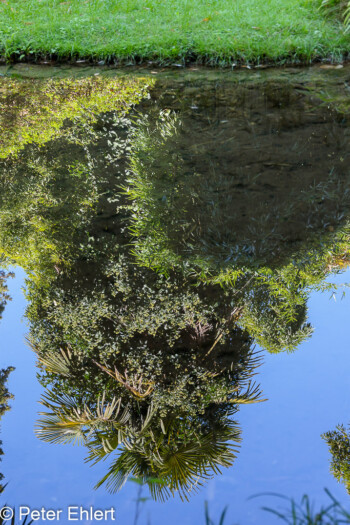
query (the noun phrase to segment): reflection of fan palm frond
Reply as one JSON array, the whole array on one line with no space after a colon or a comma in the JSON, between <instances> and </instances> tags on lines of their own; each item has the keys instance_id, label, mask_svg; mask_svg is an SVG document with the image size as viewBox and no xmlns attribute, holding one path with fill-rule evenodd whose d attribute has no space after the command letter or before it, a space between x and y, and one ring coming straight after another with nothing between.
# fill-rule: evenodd
<instances>
[{"instance_id":1,"label":"reflection of fan palm frond","mask_svg":"<svg viewBox=\"0 0 350 525\"><path fill-rule=\"evenodd\" d=\"M113 429L113 433L108 427L95 433L93 439L88 440L86 444L89 450L89 454L86 460L95 464L112 452L122 443L126 443L125 447L130 445L128 445L135 436L137 432L139 434L146 430L150 423L154 414L154 408L152 404L148 407L146 414L143 416L139 413L139 421L138 430L136 430L130 419L128 422L128 428L123 428Z\"/></svg>"},{"instance_id":2,"label":"reflection of fan palm frond","mask_svg":"<svg viewBox=\"0 0 350 525\"><path fill-rule=\"evenodd\" d=\"M144 398L151 394L154 389L154 384L151 382L144 382L142 374L135 376L129 378L126 370L124 373L124 377L114 366L114 371L104 366L93 360L96 365L109 375L115 379L134 395L137 398Z\"/></svg>"},{"instance_id":3,"label":"reflection of fan palm frond","mask_svg":"<svg viewBox=\"0 0 350 525\"><path fill-rule=\"evenodd\" d=\"M68 377L71 375L71 361L72 355L69 348L67 348L66 352L62 349L60 349L60 353L56 352L49 353L44 357L38 356L39 363L49 372L63 376Z\"/></svg>"},{"instance_id":4,"label":"reflection of fan palm frond","mask_svg":"<svg viewBox=\"0 0 350 525\"><path fill-rule=\"evenodd\" d=\"M69 377L71 373L72 363L72 354L69 347L64 351L61 347L60 352L52 351L46 353L45 356L40 355L37 345L34 340L34 338L29 335L26 340L31 349L36 353L39 362L41 366L51 373L57 374L62 376Z\"/></svg>"},{"instance_id":5,"label":"reflection of fan palm frond","mask_svg":"<svg viewBox=\"0 0 350 525\"><path fill-rule=\"evenodd\" d=\"M41 404L50 409L49 413L43 412L39 414L44 417L38 420L36 435L42 440L53 443L79 443L86 442L90 435L95 431L102 430L107 428L118 433L122 433L130 417L127 407L124 409L121 408L121 400L114 399L109 403L105 404L105 393L97 399L94 409L89 408L86 404L78 405L74 399L65 395L59 395L52 392L49 392L41 398Z\"/></svg>"},{"instance_id":6,"label":"reflection of fan palm frond","mask_svg":"<svg viewBox=\"0 0 350 525\"><path fill-rule=\"evenodd\" d=\"M249 382L246 388L243 393L240 386L232 390L231 394L237 393L237 394L229 398L228 402L232 404L250 404L262 402L266 401L268 399L260 399L261 393L259 386L254 382L249 381Z\"/></svg>"},{"instance_id":7,"label":"reflection of fan palm frond","mask_svg":"<svg viewBox=\"0 0 350 525\"><path fill-rule=\"evenodd\" d=\"M240 442L240 431L230 422L220 428L202 435L198 434L196 439L187 440L176 438L176 432L172 432L170 428L166 428L166 435L161 432L154 431L143 434L133 441L124 444L119 455L112 465L107 473L100 481L96 487L106 484L107 489L112 493L118 491L130 476L141 478L149 487L152 497L157 500L165 500L171 495L178 493L182 499L188 499L190 492L195 490L214 475L221 472L220 468L231 466L236 456L236 450L230 441ZM161 482L156 484L148 483L149 478L157 478Z\"/></svg>"},{"instance_id":8,"label":"reflection of fan palm frond","mask_svg":"<svg viewBox=\"0 0 350 525\"><path fill-rule=\"evenodd\" d=\"M239 380L241 384L245 381L250 381L252 377L256 374L255 370L261 366L263 353L262 351L255 352L255 347L252 348L250 348L244 357L242 365L238 369L237 363L233 362L231 365L231 371L239 376Z\"/></svg>"}]
</instances>

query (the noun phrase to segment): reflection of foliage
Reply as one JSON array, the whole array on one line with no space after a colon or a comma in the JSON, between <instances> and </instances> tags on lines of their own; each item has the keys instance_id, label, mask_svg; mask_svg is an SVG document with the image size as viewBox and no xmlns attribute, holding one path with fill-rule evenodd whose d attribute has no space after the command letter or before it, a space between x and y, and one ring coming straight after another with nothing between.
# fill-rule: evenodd
<instances>
[{"instance_id":1,"label":"reflection of foliage","mask_svg":"<svg viewBox=\"0 0 350 525\"><path fill-rule=\"evenodd\" d=\"M8 287L6 283L7 279L10 277L14 277L14 274L11 272L5 272L4 270L0 270L0 319L2 318L2 314L4 310L6 303L11 300L11 298L8 292Z\"/></svg>"},{"instance_id":2,"label":"reflection of foliage","mask_svg":"<svg viewBox=\"0 0 350 525\"><path fill-rule=\"evenodd\" d=\"M21 265L34 278L40 274L42 279L60 271L74 259L75 254L70 247L89 246L89 219L95 209L101 189L104 181L100 174L97 179L96 171L102 167L97 153L105 142L115 135L115 128L125 127L125 116L134 104L147 94L148 82L144 79L113 79L95 77L75 80L49 81L45 83L5 81L4 107L12 116L8 123L9 139L5 133L4 141L13 139L16 147L16 157L10 156L1 161L0 216L0 253L13 263ZM113 112L109 118L98 115L108 110ZM35 142L23 151L24 144ZM20 133L23 140L18 140L16 133ZM122 142L119 149L125 147ZM114 189L111 183L110 192ZM25 127L26 135L22 134Z\"/></svg>"},{"instance_id":3,"label":"reflection of foliage","mask_svg":"<svg viewBox=\"0 0 350 525\"><path fill-rule=\"evenodd\" d=\"M38 421L38 429L37 434L42 440L53 443L72 443L86 442L92 433L107 431L115 431L119 432L119 436L124 436L125 429L130 418L130 415L127 408L123 410L121 408L121 399L118 400L114 399L109 403L105 403L105 395L97 399L94 408L90 408L86 403L77 403L74 398L49 392L42 398L41 403L52 412L42 412L43 418Z\"/></svg>"},{"instance_id":4,"label":"reflection of foliage","mask_svg":"<svg viewBox=\"0 0 350 525\"><path fill-rule=\"evenodd\" d=\"M9 400L14 397L8 390L6 385L9 375L14 369L14 367L8 367L5 369L0 369L0 420L5 412L10 409ZM4 270L0 270L0 319L2 318L2 314L4 310L6 304L11 298L8 292L8 288L6 282L9 277L14 277L14 274L11 272L5 272ZM1 482L4 477L2 473L0 473L0 494L4 491L5 486ZM0 461L3 454L4 454L2 447L1 449L2 442L0 439Z\"/></svg>"},{"instance_id":5,"label":"reflection of foliage","mask_svg":"<svg viewBox=\"0 0 350 525\"><path fill-rule=\"evenodd\" d=\"M294 280L291 271L287 279L281 273L276 271L271 277L257 276L258 285L252 286L250 293L244 299L244 308L240 322L261 347L271 352L278 352L284 349L291 351L298 347L305 339L311 335L312 327L306 322L306 307L307 293L303 289L298 278Z\"/></svg>"},{"instance_id":6,"label":"reflection of foliage","mask_svg":"<svg viewBox=\"0 0 350 525\"><path fill-rule=\"evenodd\" d=\"M0 372L0 420L6 411L10 410L9 401L11 399L14 397L8 390L6 385L9 375L14 369L14 367L8 367L5 369L1 369ZM1 482L4 477L2 473L0 473L0 494L4 491L5 486ZM0 441L0 455L1 457L4 453L1 447L3 441Z\"/></svg>"},{"instance_id":7,"label":"reflection of foliage","mask_svg":"<svg viewBox=\"0 0 350 525\"><path fill-rule=\"evenodd\" d=\"M108 472L97 486L106 483L109 490L114 492L120 488L130 476L140 477L149 485L152 496L157 499L164 499L178 491L182 497L187 499L189 492L199 486L214 473L219 473L221 467L230 467L235 457L235 448L229 441L240 442L240 433L234 422L228 419L228 415L237 412L235 406L223 404L217 408L208 408L205 414L189 417L183 412L160 418L152 406L130 400L127 406L121 409L121 400L113 400L106 405L104 396L93 405L88 406L81 397L79 401L67 396L59 395L49 392L41 402L50 409L50 413L43 413L38 423L37 436L44 440L53 443L69 443L82 442L88 447L89 453L88 459L94 463L109 456L115 450L118 454ZM160 480L159 484L151 483L154 478Z\"/></svg>"},{"instance_id":8,"label":"reflection of foliage","mask_svg":"<svg viewBox=\"0 0 350 525\"><path fill-rule=\"evenodd\" d=\"M1 111L0 130L1 134L0 143L0 158L5 158L12 154L17 154L26 144L33 143L40 145L67 134L67 130L64 124L67 119L90 124L95 122L98 114L109 111L115 111L124 114L145 95L145 91L152 81L142 78L107 78L99 76L76 79L50 79L39 84L32 81L21 81L5 78L0 81L0 107Z\"/></svg>"},{"instance_id":9,"label":"reflection of foliage","mask_svg":"<svg viewBox=\"0 0 350 525\"><path fill-rule=\"evenodd\" d=\"M41 403L50 411L41 414L37 432L40 438L53 443L81 442L89 449L88 458L94 462L115 453L110 470L101 482L114 492L131 475L141 476L145 480L162 479L161 487L150 484L154 496L163 499L176 492L186 499L190 490L233 462L240 432L232 418L241 403L260 402L260 389L250 381L258 362L251 351L252 339L236 325L238 311L228 292L223 292L219 286L206 287L179 272L163 275L136 265L130 250L130 237L125 225L133 209L117 191L123 180L126 153L133 138L132 123L111 104L112 114L102 115L88 121L79 116L72 123L66 122L54 140L29 146L3 161L3 188L0 199L0 249L7 260L23 266L29 276L26 293L29 300L27 315L31 322L29 342L37 353L42 373L41 382L49 388Z\"/></svg>"},{"instance_id":10,"label":"reflection of foliage","mask_svg":"<svg viewBox=\"0 0 350 525\"><path fill-rule=\"evenodd\" d=\"M190 141L192 137L182 134L182 124L176 116L167 111L154 118L146 117L140 120L133 133L128 185L123 188L131 202L133 212L130 229L134 242L134 251L140 264L167 275L175 269L207 283L218 284L230 289L235 288L236 306L242 309L238 322L264 348L270 351L293 350L311 334L311 327L306 321L306 304L309 290L322 288L322 282L331 271L341 271L347 265L350 230L344 216L344 209L349 210L349 179L334 177L333 171L319 182L291 189L288 195L279 194L281 201L274 204L275 209L263 202L252 210L253 216L244 218L240 214L241 198L249 199L249 192L242 197L237 188L244 185L252 192L256 184L254 180L223 176L213 170L209 177L202 177L191 164L191 174L181 154L184 139ZM338 231L333 227L328 224L337 224Z\"/></svg>"},{"instance_id":11,"label":"reflection of foliage","mask_svg":"<svg viewBox=\"0 0 350 525\"><path fill-rule=\"evenodd\" d=\"M320 287L329 271L343 267L348 259L349 231L340 227L347 204L344 179L334 186L334 177L302 192L297 189L286 209L284 200L266 215L262 205L249 225L245 219L239 232L230 198L237 195L223 175L213 172L212 178L198 176L196 170L184 170L184 160L173 154L180 128L172 114L163 110L156 119L124 116L133 103L145 94L145 84L128 98L122 89L122 106L106 100L106 86L90 79L84 87L95 85L96 93L91 89L91 118L80 109L88 103L84 99L71 123L53 94L54 103L59 107L59 119L48 122L58 131L40 141L34 132L15 154L3 160L0 199L0 253L9 261L23 266L29 276L26 293L29 303L27 314L31 324L29 341L38 356L41 383L48 389L42 401L48 412L41 413L37 433L40 438L52 443L82 443L88 448L88 460L94 462L112 456L110 468L98 485L105 484L112 492L120 488L129 476L136 476L149 485L153 497L163 499L177 492L182 497L233 461L241 433L232 419L241 404L261 401L259 387L250 381L259 362L252 349L254 340L270 351L292 350L312 332L306 321L306 303L309 289ZM294 240L286 234L296 206L301 215ZM325 214L320 213L318 203L327 191ZM335 228L326 221L336 213ZM312 225L305 235L307 218ZM39 101L35 91L30 100Z\"/></svg>"},{"instance_id":12,"label":"reflection of foliage","mask_svg":"<svg viewBox=\"0 0 350 525\"><path fill-rule=\"evenodd\" d=\"M334 431L330 431L322 434L322 437L326 442L332 455L331 465L330 469L336 480L345 484L347 491L350 495L350 434L343 425L338 425Z\"/></svg>"},{"instance_id":13,"label":"reflection of foliage","mask_svg":"<svg viewBox=\"0 0 350 525\"><path fill-rule=\"evenodd\" d=\"M96 201L96 182L89 164L74 163L67 168L67 173L62 176L62 169L57 158L51 161L36 153L31 159L26 158L23 167L20 160L8 162L3 171L1 187L5 188L0 197L0 252L12 262L20 265L33 275L42 275L48 272L55 273L65 264L69 262L71 241L86 227L92 208Z\"/></svg>"},{"instance_id":14,"label":"reflection of foliage","mask_svg":"<svg viewBox=\"0 0 350 525\"><path fill-rule=\"evenodd\" d=\"M109 489L116 490L130 476L142 476L146 480L157 478L162 480L161 487L148 483L154 497L164 499L178 490L185 499L194 484L198 485L223 467L232 464L235 456L232 441L239 441L239 431L229 417L237 411L238 403L259 402L259 389L249 381L259 361L252 356L250 337L236 327L227 294L215 286L210 292L204 287L194 287L180 274L167 277L134 265L124 241L116 246L115 235L100 233L92 242L94 256L87 260L80 256L70 268L69 277L63 273L51 278L49 287L40 285L38 281L29 283L27 294L30 301L27 314L31 322L30 343L37 353L43 371L41 381L52 388L42 402L51 412L43 414L39 422L38 436L52 443L81 441L88 447L90 460L94 462L117 452L104 481Z\"/></svg>"},{"instance_id":15,"label":"reflection of foliage","mask_svg":"<svg viewBox=\"0 0 350 525\"><path fill-rule=\"evenodd\" d=\"M11 399L13 399L13 395L9 393L9 392L6 386L6 383L8 379L9 375L14 369L13 367L9 367L0 371L0 417L2 417L5 412L10 409L8 402Z\"/></svg>"},{"instance_id":16,"label":"reflection of foliage","mask_svg":"<svg viewBox=\"0 0 350 525\"><path fill-rule=\"evenodd\" d=\"M333 241L335 227L327 225L344 223L344 208L349 209L349 184L347 179L339 180L333 172L324 174L323 179L316 184L310 176L306 183L290 189L288 194L276 184L274 189L280 201L254 203L254 208L247 206L241 211L242 199L249 201L251 193L257 192L257 181L248 174L244 179L235 173L223 175L215 171L213 167L209 177L204 177L198 170L202 169L205 173L206 166L190 164L191 173L182 155L183 142L191 139L178 117L165 110L158 115L147 116L139 120L133 133L128 184L124 189L132 204L133 212L130 229L134 237L135 253L142 264L164 273L176 267L189 273L197 272L201 278L212 281L229 279L233 281L248 270L264 271L264 267L275 269L281 268L293 258L296 264L303 258L303 266L308 263L305 253L312 247ZM325 254L329 246L322 246L322 250ZM244 193L240 186L247 188Z\"/></svg>"}]
</instances>

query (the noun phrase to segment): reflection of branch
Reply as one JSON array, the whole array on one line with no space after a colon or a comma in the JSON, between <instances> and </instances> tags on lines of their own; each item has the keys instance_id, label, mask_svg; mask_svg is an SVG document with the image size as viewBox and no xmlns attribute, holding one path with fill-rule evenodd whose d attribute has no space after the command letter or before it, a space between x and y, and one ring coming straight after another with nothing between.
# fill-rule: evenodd
<instances>
[{"instance_id":1,"label":"reflection of branch","mask_svg":"<svg viewBox=\"0 0 350 525\"><path fill-rule=\"evenodd\" d=\"M238 294L242 292L250 283L253 279L254 279L255 275L254 273L250 278L243 286L243 287L236 291L232 296L233 297Z\"/></svg>"},{"instance_id":2,"label":"reflection of branch","mask_svg":"<svg viewBox=\"0 0 350 525\"><path fill-rule=\"evenodd\" d=\"M146 382L145 385L146 387L148 385L146 392L142 392L144 386L142 381L142 374L139 376L136 375L129 380L126 369L124 377L114 366L114 371L104 366L93 360L94 365L95 364L105 372L109 375L115 379L131 392L138 398L145 398L154 390L153 383Z\"/></svg>"}]
</instances>

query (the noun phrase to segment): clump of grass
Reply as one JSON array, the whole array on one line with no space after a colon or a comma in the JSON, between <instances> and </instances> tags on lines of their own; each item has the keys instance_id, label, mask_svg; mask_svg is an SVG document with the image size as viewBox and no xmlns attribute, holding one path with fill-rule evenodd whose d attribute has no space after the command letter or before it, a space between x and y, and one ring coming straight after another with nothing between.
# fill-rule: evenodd
<instances>
[{"instance_id":1,"label":"clump of grass","mask_svg":"<svg viewBox=\"0 0 350 525\"><path fill-rule=\"evenodd\" d=\"M207 501L205 501L205 525L216 525L212 518L210 517L209 510L209 506ZM217 523L217 525L224 525L225 519L226 514L228 507L226 506L221 513L221 514Z\"/></svg>"},{"instance_id":2,"label":"clump of grass","mask_svg":"<svg viewBox=\"0 0 350 525\"><path fill-rule=\"evenodd\" d=\"M321 6L321 10L325 12L330 14L334 14L343 20L345 27L345 32L350 32L350 0L322 0Z\"/></svg>"},{"instance_id":3,"label":"clump of grass","mask_svg":"<svg viewBox=\"0 0 350 525\"><path fill-rule=\"evenodd\" d=\"M276 516L289 525L331 525L350 524L350 514L330 492L327 488L325 491L331 501L328 506L315 510L314 506L310 500L309 495L304 495L301 500L300 504L293 499L279 494L260 494L257 496L270 495L278 497L288 501L290 505L289 508L280 511L269 507L262 507L262 509Z\"/></svg>"}]
</instances>

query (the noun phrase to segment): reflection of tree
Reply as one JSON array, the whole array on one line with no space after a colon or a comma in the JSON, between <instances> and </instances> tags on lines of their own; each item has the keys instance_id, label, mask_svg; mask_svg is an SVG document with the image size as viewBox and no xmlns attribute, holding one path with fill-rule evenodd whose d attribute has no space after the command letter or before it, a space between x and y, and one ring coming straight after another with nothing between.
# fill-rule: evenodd
<instances>
[{"instance_id":1,"label":"reflection of tree","mask_svg":"<svg viewBox=\"0 0 350 525\"><path fill-rule=\"evenodd\" d=\"M41 402L51 412L44 412L38 423L37 436L51 443L83 443L88 449L88 460L94 463L117 453L107 473L97 485L105 484L112 493L118 490L130 476L137 476L149 485L153 497L163 499L177 492L186 500L190 492L225 467L232 465L240 438L240 432L235 422L230 419L237 411L238 404L259 401L259 392L257 387L246 382L258 362L248 354L244 369L232 369L223 376L231 389L225 399L217 399L216 383L207 376L208 386L206 399L202 400L197 412L193 406L188 413L185 395L183 405L173 409L168 396L167 407L160 410L158 393L158 407L153 401L159 386L154 383L154 394L145 399L134 397L127 388L117 393L122 396L107 403L105 393L94 402L89 392L75 391L75 396L56 394L58 382L56 377L55 391L48 391ZM39 360L48 370L63 375L66 386L70 383L74 368L71 353L61 353L60 359L53 353ZM177 370L178 376L187 375L182 367ZM192 379L198 389L201 385ZM156 478L158 483L148 482ZM110 388L109 396L114 395Z\"/></svg>"},{"instance_id":2,"label":"reflection of tree","mask_svg":"<svg viewBox=\"0 0 350 525\"><path fill-rule=\"evenodd\" d=\"M107 136L98 126L108 126L107 138L111 131L118 133L120 146L113 148L113 164L127 146L126 119L106 116L87 130L94 141L78 139L74 128L70 133L69 148L77 163L67 167L65 150L58 147L58 142L48 144L39 151L34 146L19 155L7 173L8 192L3 198L0 213L3 225L1 242L3 251L9 259L22 265L31 277L27 282L28 316L31 322L30 342L37 352L43 368L42 383L51 387L43 402L50 411L40 423L39 436L54 443L80 440L89 448L91 459L99 459L102 454L116 454L106 484L115 489L114 476L142 475L163 480L160 498L181 489L184 498L196 479L197 483L232 463L235 456L232 442L239 441L239 431L230 419L240 402L258 401L259 390L248 382L256 363L251 354L251 337L236 326L237 310L219 286L199 287L179 273L167 277L135 265L128 244L130 240L123 230L130 212L116 192L122 172L105 163L105 152L98 152ZM104 178L97 175L103 167ZM26 170L21 169L21 158Z\"/></svg>"},{"instance_id":3,"label":"reflection of tree","mask_svg":"<svg viewBox=\"0 0 350 525\"><path fill-rule=\"evenodd\" d=\"M163 499L178 490L186 499L191 489L199 485L214 473L220 473L220 467L229 467L235 458L235 448L230 441L240 442L240 432L235 423L228 418L228 412L234 413L235 409L231 407L221 411L220 418L213 408L205 415L199 416L199 419L171 414L160 419L150 405L144 418L139 412L136 420L131 403L127 408L121 409L121 400L105 404L104 399L98 400L93 410L86 405L80 410L74 400L65 396L57 396L51 393L43 399L43 404L52 411L42 415L37 433L40 438L53 443L65 443L80 440L88 447L89 452L88 459L94 463L109 456L112 452L117 451L117 457L112 463L107 474L97 485L107 484L107 488L112 492L118 490L132 474L140 477L147 483L148 478L158 478L160 484L155 487L150 486L153 496ZM138 407L140 413L143 407Z\"/></svg>"},{"instance_id":4,"label":"reflection of tree","mask_svg":"<svg viewBox=\"0 0 350 525\"><path fill-rule=\"evenodd\" d=\"M54 161L44 157L43 152L36 151L22 159L21 157L16 161L7 161L3 167L4 179L2 186L7 191L1 192L0 201L1 205L0 218L1 229L0 238L0 249L2 254L14 263L19 264L34 276L40 274L42 279L44 273L56 273L62 265L69 262L71 240L77 242L88 222L88 218L96 199L96 183L86 158L86 164L75 163L65 168L67 173L62 176L62 168L57 157Z\"/></svg>"},{"instance_id":5,"label":"reflection of tree","mask_svg":"<svg viewBox=\"0 0 350 525\"><path fill-rule=\"evenodd\" d=\"M130 241L123 231L129 224L134 240L134 249L140 264L167 275L174 270L185 275L191 285L197 280L226 287L226 319L235 309L239 325L257 340L261 346L271 351L292 350L311 333L306 320L308 290L320 285L330 270L341 268L348 259L348 228L342 224L347 208L347 179L326 173L317 184L310 185L309 175L287 193L277 185L277 196L269 207L263 201L253 209L249 204L250 197L267 185L256 182L256 174L246 174L242 190L241 175L237 179L215 169L209 174L208 167L198 164L202 155L190 154L191 164L187 166L183 149L191 131L167 110L129 121L122 116L134 101L146 94L136 81L129 102L127 89L121 91L123 106L117 105L117 116L96 114L106 108L105 89L97 79L96 90L102 89L101 96L95 95L88 104L82 98L91 96L94 80L78 81L75 103L80 117L60 128L59 139L47 143L39 149L35 146L4 163L4 179L0 205L0 250L9 259L23 266L33 279L64 272L77 258L94 259L96 235L111 243L108 258L112 257L115 242L124 244ZM129 170L127 194L133 201L128 203L120 193L120 186L125 184L125 168L128 155ZM124 256L120 251L107 272L124 272L122 261ZM216 331L210 323L197 319L199 331ZM82 118L82 107L91 103L91 119ZM33 101L49 96L41 86ZM191 136L190 152L201 148ZM85 307L99 309L90 297ZM245 219L241 202L253 216ZM151 323L157 323L155 306ZM274 104L276 95L272 92L268 95ZM74 82L66 88L74 93ZM334 231L341 224L342 230Z\"/></svg>"},{"instance_id":6,"label":"reflection of tree","mask_svg":"<svg viewBox=\"0 0 350 525\"><path fill-rule=\"evenodd\" d=\"M250 146L257 156L262 156L261 164L256 160L243 168L231 157L241 154L243 163L247 153L241 148L240 139L247 150L243 137L236 137L234 124L242 126L240 118L248 119L243 106L248 103L243 100L242 114L236 115L231 129L228 124L221 129L216 123L204 125L212 110L206 107L201 116L188 120L184 114L183 120L174 112L156 110L139 121L133 140L128 185L124 188L135 206L131 230L135 235L135 245L140 261L164 272L175 266L203 269L211 275L230 270L238 272L242 269L280 268L290 261L290 257L304 258L308 249L315 245L320 250L320 239L327 242L336 228L344 223L344 214L349 211L349 181L341 159L333 158L337 151L327 157L323 143L308 144L317 160L306 170L301 167L306 164L305 149L293 153L294 164L283 163L278 155L288 155L284 150L260 151L259 144ZM346 146L344 132L339 125L339 136L329 137L335 150ZM231 139L230 148L224 148L224 138ZM209 155L217 149L223 157ZM261 134L270 138L270 134L261 128ZM270 156L277 157L268 162L264 158ZM280 105L285 102L282 92ZM337 135L333 128L331 135ZM255 111L263 111L258 106ZM282 125L275 123L277 129ZM293 122L292 129L298 124ZM215 131L221 138L215 137Z\"/></svg>"},{"instance_id":7,"label":"reflection of tree","mask_svg":"<svg viewBox=\"0 0 350 525\"><path fill-rule=\"evenodd\" d=\"M252 212L249 190L260 193L267 183L256 183L256 173L243 175L249 191L218 170L200 172L198 159L187 164L183 146L190 134L183 135L177 120L169 111L124 117L133 103L145 95L145 83L133 83L129 101L127 83L109 106L107 98L108 83L89 81L77 85L72 122L68 122L61 97L56 99L58 84L51 84L32 97L35 119L28 119L31 135L1 163L3 176L0 185L0 252L8 262L19 264L27 271L27 316L31 322L29 341L38 356L41 382L48 390L42 401L46 409L38 423L37 436L52 443L84 443L92 463L111 456L110 468L101 483L114 492L132 475L148 483L153 496L161 499L177 492L186 499L190 490L233 462L240 433L234 419L240 404L260 401L260 390L251 380L258 361L252 350L254 340L269 351L292 350L312 331L306 321L308 290L321 287L327 274L347 263L349 231L344 225L347 208L347 180L343 176L337 186L328 172L317 186L298 186L279 203L277 197L270 210L263 202L249 221L238 206L240 200ZM47 99L52 88L54 101L42 121L37 108L38 100ZM36 121L39 127L48 119L50 132L41 141L33 131ZM8 138L9 145L19 135L18 118ZM318 202L321 198L327 202L320 213ZM202 146L191 139L194 152ZM87 105L93 116L84 118ZM73 80L66 88L75 93ZM88 95L78 95L88 87Z\"/></svg>"},{"instance_id":8,"label":"reflection of tree","mask_svg":"<svg viewBox=\"0 0 350 525\"><path fill-rule=\"evenodd\" d=\"M219 288L194 287L180 275L169 277L155 274L149 270L135 266L127 256L128 247L113 247L121 254L112 258L113 243L108 242L94 263L80 260L71 268L69 280L63 274L57 276L49 288L31 285L28 295L30 303L27 313L31 321L31 334L32 344L43 358L60 348L71 357L70 381L73 386L81 391L86 390L96 397L104 387L142 399L147 391L160 411L185 407L187 412L198 411L207 397L211 398L216 393L217 399L226 398L230 387L219 377L222 372L233 367L232 378L237 364L244 369L244 363L252 342L250 336L236 326L236 317L231 315L232 311L228 295ZM94 253L101 249L101 237L95 242ZM66 381L60 386L65 389ZM85 374L79 373L82 367ZM152 388L155 382L158 389Z\"/></svg>"},{"instance_id":9,"label":"reflection of tree","mask_svg":"<svg viewBox=\"0 0 350 525\"><path fill-rule=\"evenodd\" d=\"M343 425L338 425L334 431L330 431L322 434L322 438L326 441L332 456L330 471L338 482L343 482L345 485L348 493L350 494L350 434Z\"/></svg>"},{"instance_id":10,"label":"reflection of tree","mask_svg":"<svg viewBox=\"0 0 350 525\"><path fill-rule=\"evenodd\" d=\"M7 381L10 374L14 369L14 367L8 367L5 369L0 369L0 420L6 411L10 409L10 407L8 404L10 399L13 399L14 396L9 392L6 386ZM2 314L4 310L6 303L11 300L11 298L8 291L8 287L6 283L7 279L15 275L11 272L5 272L4 270L0 270L0 321L2 318ZM4 478L4 474L0 473L0 493L2 493L5 487L1 482ZM0 439L0 457L4 454L2 447L2 442Z\"/></svg>"},{"instance_id":11,"label":"reflection of tree","mask_svg":"<svg viewBox=\"0 0 350 525\"><path fill-rule=\"evenodd\" d=\"M7 381L10 373L14 370L14 367L8 367L5 369L1 369L0 372L0 420L5 412L11 408L8 404L10 399L13 399L14 396L9 392L6 386ZM0 493L4 492L5 486L1 483L4 478L4 474L0 473ZM2 441L0 441L0 457L4 454L2 447Z\"/></svg>"},{"instance_id":12,"label":"reflection of tree","mask_svg":"<svg viewBox=\"0 0 350 525\"><path fill-rule=\"evenodd\" d=\"M239 432L230 418L237 412L238 404L259 401L259 391L249 380L258 363L251 353L252 339L236 325L237 311L231 306L228 293L215 286L195 286L179 273L166 277L134 264L127 243L114 244L121 235L100 231L91 242L93 258L79 258L70 267L68 276L62 273L51 279L49 287L32 282L27 293L30 303L27 314L31 322L30 343L37 353L43 370L41 381L51 389L42 403L51 411L39 421L39 437L55 443L81 441L90 449L89 457L94 461L107 455L116 454L105 481L109 489L114 490L130 475L162 479L161 489L153 495L161 498L180 490L184 498L196 479L198 483L233 462L235 456L232 442L238 442ZM156 491L157 485L150 484L151 490Z\"/></svg>"},{"instance_id":13,"label":"reflection of tree","mask_svg":"<svg viewBox=\"0 0 350 525\"><path fill-rule=\"evenodd\" d=\"M193 432L193 436L186 435L191 430L189 421L177 418L170 421L165 421L163 429L152 428L121 447L118 457L112 463L108 472L97 485L98 487L105 483L110 492L116 492L131 475L142 479L149 486L152 496L156 499L164 500L171 495L178 493L182 499L188 499L189 493L199 487L214 474L221 474L221 468L231 466L235 457L235 448L233 444L239 441L240 433L234 422L227 419L220 424L216 423L216 428ZM102 459L107 453L92 448L89 459ZM150 478L160 480L157 484L149 483Z\"/></svg>"},{"instance_id":14,"label":"reflection of tree","mask_svg":"<svg viewBox=\"0 0 350 525\"><path fill-rule=\"evenodd\" d=\"M134 238L134 247L139 263L166 274L175 269L191 275L195 274L199 280L236 288L236 306L242 309L239 322L268 351L293 350L310 334L311 328L306 322L308 290L322 288L322 283L329 272L343 268L349 258L349 240L350 230L346 218L349 212L349 181L334 160L315 183L313 171L305 172L300 180L296 161L294 185L291 181L288 190L278 181L282 176L248 173L242 178L238 166L232 165L230 174L221 172L225 167L225 158L216 161L209 173L202 156L191 152L197 148L191 124L182 122L168 110L141 120L134 131L128 183L125 190L132 204L133 213L130 230ZM268 203L261 196L261 187L269 186L270 198ZM277 162L266 163L266 167L284 165ZM334 175L339 169L339 177Z\"/></svg>"}]
</instances>

